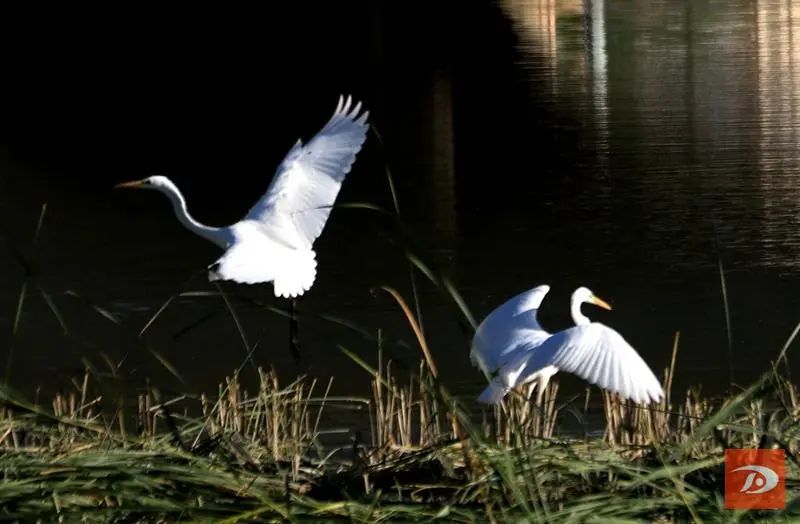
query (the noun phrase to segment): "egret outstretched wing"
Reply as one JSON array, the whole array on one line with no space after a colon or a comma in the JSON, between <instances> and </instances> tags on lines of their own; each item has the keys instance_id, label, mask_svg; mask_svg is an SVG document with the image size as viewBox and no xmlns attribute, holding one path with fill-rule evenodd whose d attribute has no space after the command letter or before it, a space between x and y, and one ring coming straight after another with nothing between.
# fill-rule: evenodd
<instances>
[{"instance_id":1,"label":"egret outstretched wing","mask_svg":"<svg viewBox=\"0 0 800 524\"><path fill-rule=\"evenodd\" d=\"M549 285L540 285L512 298L491 312L480 324L473 339L470 356L473 364L480 366L488 373L496 371L524 351L537 346L551 335L538 324L537 312L545 296L550 290Z\"/></svg>"},{"instance_id":2,"label":"egret outstretched wing","mask_svg":"<svg viewBox=\"0 0 800 524\"><path fill-rule=\"evenodd\" d=\"M244 220L253 220L261 223L269 235L291 247L310 248L323 229L342 184L366 138L368 111L360 114L361 104L357 103L353 108L350 96L345 100L341 97L332 118L305 146L298 140L281 163L266 193L247 214Z\"/></svg>"},{"instance_id":3,"label":"egret outstretched wing","mask_svg":"<svg viewBox=\"0 0 800 524\"><path fill-rule=\"evenodd\" d=\"M512 388L524 383L544 368L552 366L559 370L575 374L591 383L642 404L660 401L664 394L661 385L648 366L634 349L614 330L600 323L576 326L554 334L532 351L522 354L499 371L497 379L502 381L506 388Z\"/></svg>"}]
</instances>

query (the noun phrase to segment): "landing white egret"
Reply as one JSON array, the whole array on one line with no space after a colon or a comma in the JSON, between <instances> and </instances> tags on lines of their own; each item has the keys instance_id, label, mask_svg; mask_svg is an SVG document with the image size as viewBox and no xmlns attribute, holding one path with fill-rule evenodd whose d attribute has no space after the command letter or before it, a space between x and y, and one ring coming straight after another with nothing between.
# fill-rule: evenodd
<instances>
[{"instance_id":1,"label":"landing white egret","mask_svg":"<svg viewBox=\"0 0 800 524\"><path fill-rule=\"evenodd\" d=\"M500 368L497 375L479 397L481 403L498 404L511 389L523 384L534 382L538 390L537 396L539 403L550 378L559 371L572 373L594 384L641 404L660 401L664 395L661 385L645 362L618 332L600 323L590 321L581 311L582 303L591 303L610 310L610 306L604 301L595 296L588 288L580 287L573 293L571 303L571 314L576 326L556 333L537 343L528 343L522 340L516 345L514 336L502 341L508 346L514 344L513 358Z\"/></svg>"},{"instance_id":2,"label":"landing white egret","mask_svg":"<svg viewBox=\"0 0 800 524\"><path fill-rule=\"evenodd\" d=\"M352 106L352 99L340 97L336 110L325 126L304 146L299 139L282 161L265 194L241 221L226 227L210 227L197 222L188 212L184 197L171 180L163 176L154 176L141 180L119 184L117 188L155 189L167 196L180 223L192 232L227 250L209 269L210 280L229 280L249 284L273 282L275 296L296 297L309 290L314 283L317 265L312 245L323 229L342 184L366 138L368 111L361 112L361 103Z\"/></svg>"}]
</instances>

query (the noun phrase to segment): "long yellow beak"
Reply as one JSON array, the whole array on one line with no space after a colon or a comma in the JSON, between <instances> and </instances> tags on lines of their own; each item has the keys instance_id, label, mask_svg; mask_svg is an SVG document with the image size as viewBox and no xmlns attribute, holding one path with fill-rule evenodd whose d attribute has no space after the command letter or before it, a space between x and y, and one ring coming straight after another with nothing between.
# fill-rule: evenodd
<instances>
[{"instance_id":1,"label":"long yellow beak","mask_svg":"<svg viewBox=\"0 0 800 524\"><path fill-rule=\"evenodd\" d=\"M142 180L136 180L132 181L120 183L113 186L114 189L133 188L142 188L144 185Z\"/></svg>"},{"instance_id":2,"label":"long yellow beak","mask_svg":"<svg viewBox=\"0 0 800 524\"><path fill-rule=\"evenodd\" d=\"M590 300L592 303L598 306L607 310L612 310L612 308L608 303L596 296L592 296Z\"/></svg>"}]
</instances>

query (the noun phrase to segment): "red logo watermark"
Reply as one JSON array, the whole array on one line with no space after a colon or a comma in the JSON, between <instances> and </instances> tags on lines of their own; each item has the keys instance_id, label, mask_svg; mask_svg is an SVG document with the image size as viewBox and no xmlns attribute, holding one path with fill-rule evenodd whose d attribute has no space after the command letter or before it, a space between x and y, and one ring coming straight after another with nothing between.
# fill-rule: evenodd
<instances>
[{"instance_id":1,"label":"red logo watermark","mask_svg":"<svg viewBox=\"0 0 800 524\"><path fill-rule=\"evenodd\" d=\"M763 449L725 449L725 508L730 509L785 509L785 450Z\"/></svg>"}]
</instances>

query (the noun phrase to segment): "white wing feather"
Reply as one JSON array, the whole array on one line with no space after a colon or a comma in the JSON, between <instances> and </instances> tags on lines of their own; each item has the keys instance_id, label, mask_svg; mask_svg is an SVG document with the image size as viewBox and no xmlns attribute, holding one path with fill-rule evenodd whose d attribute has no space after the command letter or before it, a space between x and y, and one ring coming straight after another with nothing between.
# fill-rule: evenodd
<instances>
[{"instance_id":1,"label":"white wing feather","mask_svg":"<svg viewBox=\"0 0 800 524\"><path fill-rule=\"evenodd\" d=\"M593 323L566 329L553 335L533 350L521 355L501 369L496 380L501 381L506 389L513 388L528 381L537 373L548 366L553 366L562 371L572 373L604 389L615 392L640 404L660 401L664 395L661 385L646 363L618 332L600 323Z\"/></svg>"},{"instance_id":2,"label":"white wing feather","mask_svg":"<svg viewBox=\"0 0 800 524\"><path fill-rule=\"evenodd\" d=\"M281 163L266 193L249 212L244 220L253 220L261 223L269 235L291 246L310 249L312 245L323 229L342 184L366 138L368 112L359 113L361 109L360 102L353 107L351 97L344 100L340 97L336 110L330 120L305 146L298 140Z\"/></svg>"},{"instance_id":3,"label":"white wing feather","mask_svg":"<svg viewBox=\"0 0 800 524\"><path fill-rule=\"evenodd\" d=\"M488 373L494 372L517 357L521 353L537 346L551 335L538 324L537 311L550 288L546 285L540 285L514 297L495 309L481 322L473 338L470 356L473 363Z\"/></svg>"}]
</instances>

